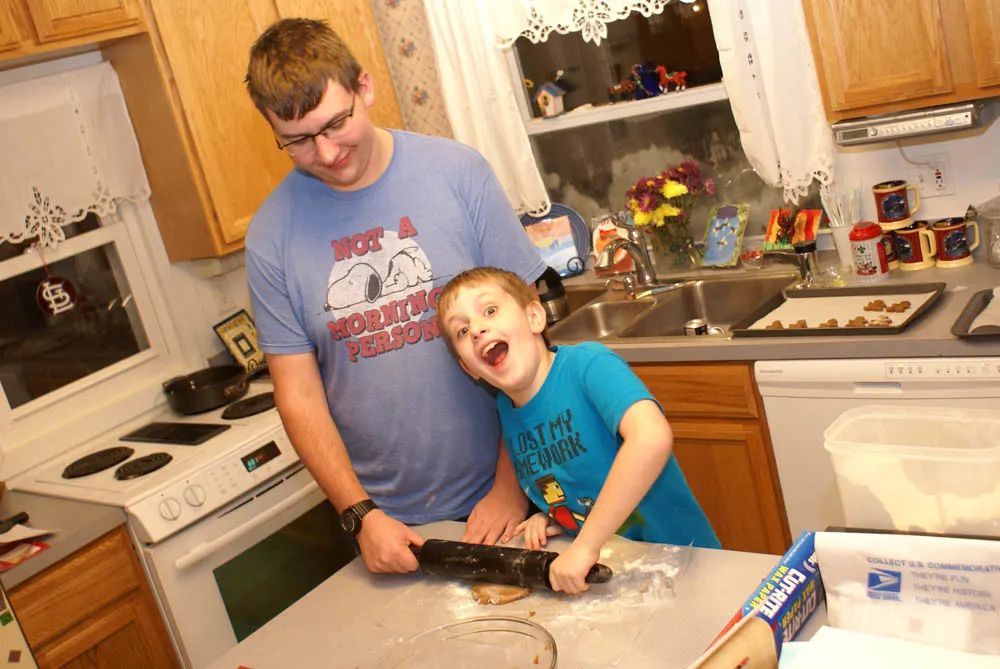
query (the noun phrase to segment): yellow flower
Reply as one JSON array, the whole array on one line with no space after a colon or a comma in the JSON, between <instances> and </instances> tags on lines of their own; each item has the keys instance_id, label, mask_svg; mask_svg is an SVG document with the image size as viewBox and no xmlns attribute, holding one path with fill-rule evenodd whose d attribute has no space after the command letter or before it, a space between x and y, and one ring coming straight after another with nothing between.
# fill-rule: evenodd
<instances>
[{"instance_id":1,"label":"yellow flower","mask_svg":"<svg viewBox=\"0 0 1000 669\"><path fill-rule=\"evenodd\" d=\"M658 207L654 212L655 216L661 219L678 216L681 211L678 207L665 203Z\"/></svg>"},{"instance_id":2,"label":"yellow flower","mask_svg":"<svg viewBox=\"0 0 1000 669\"><path fill-rule=\"evenodd\" d=\"M633 220L635 224L639 226L648 225L653 218L653 214L641 211L637 206L632 209Z\"/></svg>"},{"instance_id":3,"label":"yellow flower","mask_svg":"<svg viewBox=\"0 0 1000 669\"><path fill-rule=\"evenodd\" d=\"M667 180L662 188L660 192L665 198L669 199L678 196L688 194L688 189L684 184L671 180Z\"/></svg>"}]
</instances>

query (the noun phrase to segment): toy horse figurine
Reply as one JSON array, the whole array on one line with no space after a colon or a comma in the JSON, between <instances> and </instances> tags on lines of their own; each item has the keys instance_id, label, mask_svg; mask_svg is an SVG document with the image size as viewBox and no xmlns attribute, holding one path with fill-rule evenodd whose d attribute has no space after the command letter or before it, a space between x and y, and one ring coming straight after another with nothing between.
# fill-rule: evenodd
<instances>
[{"instance_id":1,"label":"toy horse figurine","mask_svg":"<svg viewBox=\"0 0 1000 669\"><path fill-rule=\"evenodd\" d=\"M673 90L682 91L686 89L686 80L687 72L683 71L667 72L666 67L661 65L656 68L656 71L659 75L659 84L660 88L664 93L671 90L671 85L673 85Z\"/></svg>"},{"instance_id":2,"label":"toy horse figurine","mask_svg":"<svg viewBox=\"0 0 1000 669\"><path fill-rule=\"evenodd\" d=\"M636 83L632 75L628 75L618 82L609 86L609 97L611 103L633 99Z\"/></svg>"}]
</instances>

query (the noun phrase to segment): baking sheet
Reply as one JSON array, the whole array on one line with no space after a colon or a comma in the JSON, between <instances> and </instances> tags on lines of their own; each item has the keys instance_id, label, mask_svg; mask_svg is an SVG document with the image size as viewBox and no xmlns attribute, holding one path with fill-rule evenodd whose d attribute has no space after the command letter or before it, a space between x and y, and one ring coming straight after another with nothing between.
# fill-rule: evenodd
<instances>
[{"instance_id":1,"label":"baking sheet","mask_svg":"<svg viewBox=\"0 0 1000 669\"><path fill-rule=\"evenodd\" d=\"M945 283L879 286L867 286L847 288L787 290L760 307L746 319L730 328L735 336L788 336L881 335L898 334L932 306L944 291ZM905 300L911 303L905 312L865 311L864 307L874 300L882 300L887 307ZM860 316L870 321L879 317L888 317L892 322L886 326L847 326L848 321ZM819 328L819 324L832 318L838 321L837 327ZM807 328L788 328L791 324L800 320L806 320ZM775 320L781 321L784 329L766 329Z\"/></svg>"},{"instance_id":2,"label":"baking sheet","mask_svg":"<svg viewBox=\"0 0 1000 669\"><path fill-rule=\"evenodd\" d=\"M977 317L991 302L993 298L993 289L988 289L977 292L973 295L964 309L953 325L951 331L954 336L965 338L970 337L995 337L1000 336L1000 327L992 326L982 326L978 328L974 332L969 329Z\"/></svg>"},{"instance_id":3,"label":"baking sheet","mask_svg":"<svg viewBox=\"0 0 1000 669\"><path fill-rule=\"evenodd\" d=\"M900 325L932 297L932 293L877 296L855 296L788 299L780 306L750 326L750 329L763 329L777 319L786 327L803 318L809 328L818 328L819 324L831 318L837 319L840 328L844 327L848 321L859 316L871 320L885 315L892 320L892 325ZM888 306L904 301L910 301L910 306L905 312L897 313L882 311L865 311L864 306L879 298Z\"/></svg>"}]
</instances>

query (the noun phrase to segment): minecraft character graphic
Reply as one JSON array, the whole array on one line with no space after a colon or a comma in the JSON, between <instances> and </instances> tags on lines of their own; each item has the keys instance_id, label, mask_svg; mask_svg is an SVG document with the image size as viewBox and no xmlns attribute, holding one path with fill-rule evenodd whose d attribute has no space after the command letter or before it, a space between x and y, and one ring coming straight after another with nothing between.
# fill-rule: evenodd
<instances>
[{"instance_id":1,"label":"minecraft character graphic","mask_svg":"<svg viewBox=\"0 0 1000 669\"><path fill-rule=\"evenodd\" d=\"M562 528L574 534L579 531L584 520L584 516L571 510L566 503L566 495L561 485L551 473L535 480L537 488L549 506L547 513Z\"/></svg>"}]
</instances>

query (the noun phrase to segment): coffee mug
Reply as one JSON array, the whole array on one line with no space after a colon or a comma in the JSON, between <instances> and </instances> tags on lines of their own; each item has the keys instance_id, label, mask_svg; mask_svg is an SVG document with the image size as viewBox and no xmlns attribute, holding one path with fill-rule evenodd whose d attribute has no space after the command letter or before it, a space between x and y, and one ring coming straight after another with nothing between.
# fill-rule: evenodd
<instances>
[{"instance_id":1,"label":"coffee mug","mask_svg":"<svg viewBox=\"0 0 1000 669\"><path fill-rule=\"evenodd\" d=\"M877 215L879 223L896 223L908 219L919 210L920 204L919 193L915 186L909 185L904 180L893 180L876 184L872 189L876 204ZM915 201L911 210L906 192L911 190Z\"/></svg>"},{"instance_id":2,"label":"coffee mug","mask_svg":"<svg viewBox=\"0 0 1000 669\"><path fill-rule=\"evenodd\" d=\"M938 251L934 233L929 229L927 221L917 221L906 227L895 231L897 256L902 270L911 271L923 269L934 265L934 257Z\"/></svg>"},{"instance_id":3,"label":"coffee mug","mask_svg":"<svg viewBox=\"0 0 1000 669\"><path fill-rule=\"evenodd\" d=\"M961 217L952 217L935 221L931 227L934 234L937 247L937 266L942 267L958 267L974 262L971 253L980 243L979 227L977 222L973 220L967 220ZM971 227L974 231L974 240L970 245L967 230Z\"/></svg>"},{"instance_id":4,"label":"coffee mug","mask_svg":"<svg viewBox=\"0 0 1000 669\"><path fill-rule=\"evenodd\" d=\"M899 264L896 252L895 235L895 231L884 231L882 237L882 241L889 269L894 269L898 268Z\"/></svg>"}]
</instances>

